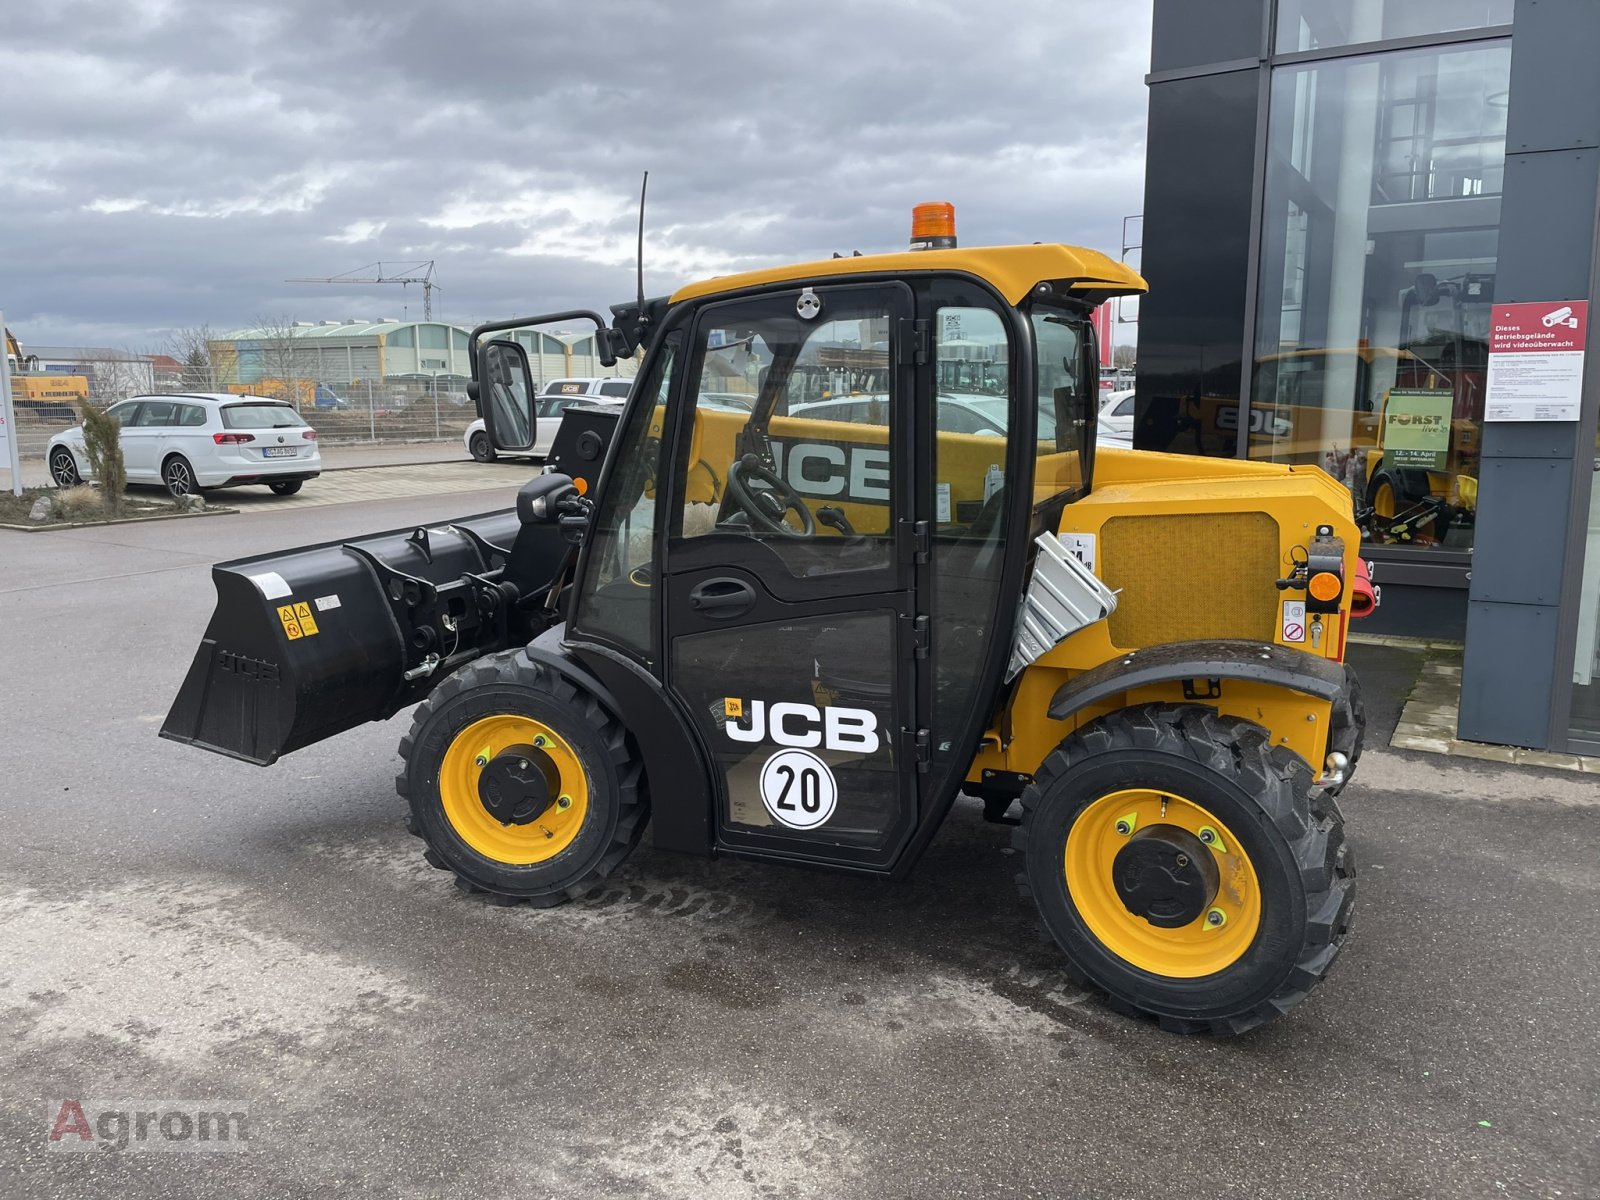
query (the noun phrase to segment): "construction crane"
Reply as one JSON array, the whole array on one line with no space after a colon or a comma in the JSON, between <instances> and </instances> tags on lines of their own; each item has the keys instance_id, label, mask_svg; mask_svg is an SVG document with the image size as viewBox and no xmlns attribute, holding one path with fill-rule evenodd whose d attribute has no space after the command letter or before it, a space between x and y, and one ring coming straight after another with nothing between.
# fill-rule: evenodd
<instances>
[{"instance_id":1,"label":"construction crane","mask_svg":"<svg viewBox=\"0 0 1600 1200\"><path fill-rule=\"evenodd\" d=\"M402 285L421 284L424 297L424 320L431 321L433 317L432 295L438 286L434 281L435 260L395 264L376 262L332 277L296 277L285 280L292 283L351 284L371 284L398 283Z\"/></svg>"}]
</instances>

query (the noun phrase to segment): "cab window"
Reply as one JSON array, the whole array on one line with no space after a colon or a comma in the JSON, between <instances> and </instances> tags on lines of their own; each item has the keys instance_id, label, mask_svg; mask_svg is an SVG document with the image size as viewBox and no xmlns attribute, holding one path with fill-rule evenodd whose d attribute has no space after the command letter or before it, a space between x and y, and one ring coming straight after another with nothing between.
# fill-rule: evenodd
<instances>
[{"instance_id":1,"label":"cab window","mask_svg":"<svg viewBox=\"0 0 1600 1200\"><path fill-rule=\"evenodd\" d=\"M695 372L687 396L694 408L691 431L681 444L682 499L672 533L684 539L735 539L768 545L794 576L880 568L893 562L894 513L891 444L890 303L882 289L866 288L827 289L812 312L792 293L709 308L696 330Z\"/></svg>"},{"instance_id":2,"label":"cab window","mask_svg":"<svg viewBox=\"0 0 1600 1200\"><path fill-rule=\"evenodd\" d=\"M1085 487L1084 432L1089 426L1089 405L1095 401L1090 391L1085 351L1084 314L1055 305L1038 304L1030 312L1036 363L1037 438L1034 495L1036 506L1064 496L1072 499Z\"/></svg>"}]
</instances>

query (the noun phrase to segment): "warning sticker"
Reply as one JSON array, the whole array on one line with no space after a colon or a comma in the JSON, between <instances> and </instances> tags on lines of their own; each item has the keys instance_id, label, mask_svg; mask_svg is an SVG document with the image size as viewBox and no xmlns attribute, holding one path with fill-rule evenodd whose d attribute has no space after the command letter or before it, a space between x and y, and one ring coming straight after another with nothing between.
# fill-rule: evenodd
<instances>
[{"instance_id":1,"label":"warning sticker","mask_svg":"<svg viewBox=\"0 0 1600 1200\"><path fill-rule=\"evenodd\" d=\"M319 630L308 604L302 603L277 606L277 612L287 638L292 641L311 636L315 636Z\"/></svg>"},{"instance_id":2,"label":"warning sticker","mask_svg":"<svg viewBox=\"0 0 1600 1200\"><path fill-rule=\"evenodd\" d=\"M1282 625L1282 639L1284 643L1297 644L1304 643L1306 639L1306 603L1302 601L1285 600L1283 604Z\"/></svg>"}]
</instances>

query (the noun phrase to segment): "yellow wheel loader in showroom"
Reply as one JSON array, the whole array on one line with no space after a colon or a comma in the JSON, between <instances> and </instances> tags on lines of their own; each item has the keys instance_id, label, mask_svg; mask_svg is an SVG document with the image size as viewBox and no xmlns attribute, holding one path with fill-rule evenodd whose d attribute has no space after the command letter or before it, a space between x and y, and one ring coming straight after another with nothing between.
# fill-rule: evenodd
<instances>
[{"instance_id":1,"label":"yellow wheel loader in showroom","mask_svg":"<svg viewBox=\"0 0 1600 1200\"><path fill-rule=\"evenodd\" d=\"M949 205L918 207L912 252L837 258L709 280L649 302L484 324L471 337L477 403L497 445L533 443L535 387L512 328L592 319L607 357L647 348L631 397L621 410L567 413L550 469L519 489L515 509L223 564L214 569L219 606L161 734L263 766L304 746L417 704L398 784L427 861L492 901L550 907L586 893L628 856L650 825L657 849L781 861L899 879L912 870L962 791L981 799L986 818L1014 825L1024 884L1073 979L1175 1031L1241 1032L1294 1008L1330 969L1349 928L1355 876L1336 795L1360 753L1364 720L1355 677L1342 661L1353 607L1370 607L1348 491L1319 469L1095 448L1098 352L1089 314L1107 298L1146 290L1140 276L1100 253L1055 244L959 249Z\"/></svg>"}]
</instances>

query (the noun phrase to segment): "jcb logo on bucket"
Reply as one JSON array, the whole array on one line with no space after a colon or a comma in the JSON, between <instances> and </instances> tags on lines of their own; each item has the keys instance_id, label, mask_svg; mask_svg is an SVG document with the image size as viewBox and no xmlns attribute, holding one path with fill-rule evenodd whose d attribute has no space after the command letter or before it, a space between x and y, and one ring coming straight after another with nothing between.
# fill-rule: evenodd
<instances>
[{"instance_id":1,"label":"jcb logo on bucket","mask_svg":"<svg viewBox=\"0 0 1600 1200\"><path fill-rule=\"evenodd\" d=\"M876 716L869 710L846 707L818 707L807 703L750 701L727 697L724 702L725 732L735 741L757 743L768 740L783 746L799 748L822 748L868 754L876 752L880 746Z\"/></svg>"}]
</instances>

